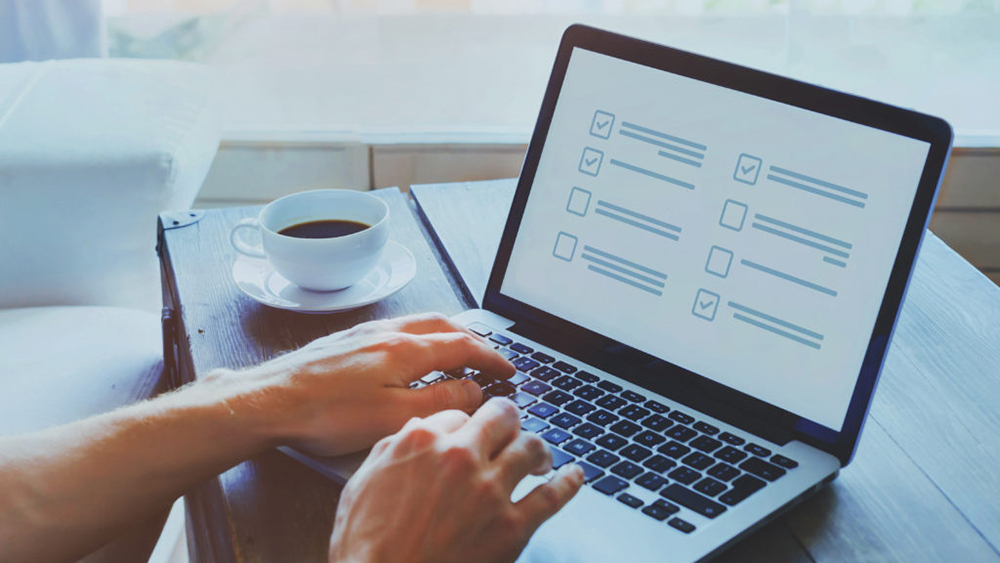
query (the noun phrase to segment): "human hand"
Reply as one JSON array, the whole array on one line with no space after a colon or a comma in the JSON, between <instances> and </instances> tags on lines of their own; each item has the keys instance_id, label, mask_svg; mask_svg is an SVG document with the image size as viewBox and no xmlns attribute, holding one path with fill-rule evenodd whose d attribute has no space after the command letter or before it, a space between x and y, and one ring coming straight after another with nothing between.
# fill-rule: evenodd
<instances>
[{"instance_id":1,"label":"human hand","mask_svg":"<svg viewBox=\"0 0 1000 563\"><path fill-rule=\"evenodd\" d=\"M360 324L351 329L320 338L302 348L242 372L214 372L207 380L207 384L220 381L228 385L231 407L252 409L266 421L275 445L288 445L315 455L340 455L369 447L379 439L399 430L408 419L449 409L472 412L482 404L482 392L474 382L465 380L447 381L416 390L407 388L410 383L434 370L449 370L467 366L484 371L496 378L506 379L513 375L514 368L481 339L436 313Z\"/></svg>"},{"instance_id":2,"label":"human hand","mask_svg":"<svg viewBox=\"0 0 1000 563\"><path fill-rule=\"evenodd\" d=\"M507 562L515 560L537 528L560 509L576 494L583 482L583 471L575 464L562 467L548 483L542 484L515 503L510 500L514 487L528 474L545 475L551 468L551 452L535 434L521 433L518 409L507 399L492 399L471 417L459 411L444 411L423 419L411 419L398 434L381 440L342 491L336 516L329 554L330 562L355 563L390 561L398 563Z\"/></svg>"}]
</instances>

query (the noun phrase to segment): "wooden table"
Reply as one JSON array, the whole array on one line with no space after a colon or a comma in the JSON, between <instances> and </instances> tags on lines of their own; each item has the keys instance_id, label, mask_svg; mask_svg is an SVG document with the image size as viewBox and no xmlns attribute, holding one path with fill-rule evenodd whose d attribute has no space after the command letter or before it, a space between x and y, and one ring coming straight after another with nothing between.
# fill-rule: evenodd
<instances>
[{"instance_id":1,"label":"wooden table","mask_svg":"<svg viewBox=\"0 0 1000 563\"><path fill-rule=\"evenodd\" d=\"M994 468L1000 465L1000 290L932 235L927 237L857 458L832 486L722 555L724 561L1000 561L1000 481ZM196 379L214 368L252 365L321 335L370 319L434 309L450 315L473 305L481 297L513 192L513 180L414 187L420 221L412 213L413 203L394 189L375 192L388 201L393 217L393 238L405 243L418 259L418 277L406 289L383 302L353 312L333 315L301 315L262 307L238 292L229 273L236 254L228 245L228 230L241 218L256 214L256 207L209 211L199 223L183 228L161 230L160 250L163 265L167 359L175 384ZM323 561L340 487L278 452L268 452L233 468L186 494L192 561Z\"/></svg>"}]
</instances>

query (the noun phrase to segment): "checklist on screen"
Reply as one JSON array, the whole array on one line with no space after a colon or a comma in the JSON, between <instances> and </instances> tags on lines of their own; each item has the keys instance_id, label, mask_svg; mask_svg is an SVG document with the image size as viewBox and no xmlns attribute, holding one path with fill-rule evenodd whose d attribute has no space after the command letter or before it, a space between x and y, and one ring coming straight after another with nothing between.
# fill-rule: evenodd
<instances>
[{"instance_id":1,"label":"checklist on screen","mask_svg":"<svg viewBox=\"0 0 1000 563\"><path fill-rule=\"evenodd\" d=\"M577 48L571 57L501 288L502 293L833 429L841 428L929 148L926 143Z\"/></svg>"}]
</instances>

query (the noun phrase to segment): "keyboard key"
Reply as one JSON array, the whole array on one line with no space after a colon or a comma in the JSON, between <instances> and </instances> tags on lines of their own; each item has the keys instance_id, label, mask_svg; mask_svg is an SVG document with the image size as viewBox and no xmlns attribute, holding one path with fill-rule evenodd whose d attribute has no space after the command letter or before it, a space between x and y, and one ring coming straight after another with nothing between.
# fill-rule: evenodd
<instances>
[{"instance_id":1,"label":"keyboard key","mask_svg":"<svg viewBox=\"0 0 1000 563\"><path fill-rule=\"evenodd\" d=\"M670 457L677 459L682 457L692 450L688 447L675 441L671 441L657 449L657 451Z\"/></svg>"},{"instance_id":2,"label":"keyboard key","mask_svg":"<svg viewBox=\"0 0 1000 563\"><path fill-rule=\"evenodd\" d=\"M553 416L549 419L549 423L555 426L566 429L571 428L582 421L580 418L570 413L563 412Z\"/></svg>"},{"instance_id":3,"label":"keyboard key","mask_svg":"<svg viewBox=\"0 0 1000 563\"><path fill-rule=\"evenodd\" d=\"M509 347L520 354L531 354L534 350L530 347L521 343L512 343Z\"/></svg>"},{"instance_id":4,"label":"keyboard key","mask_svg":"<svg viewBox=\"0 0 1000 563\"><path fill-rule=\"evenodd\" d=\"M543 398L546 401L554 405L559 406L573 399L571 395L563 391L556 389L546 394Z\"/></svg>"},{"instance_id":5,"label":"keyboard key","mask_svg":"<svg viewBox=\"0 0 1000 563\"><path fill-rule=\"evenodd\" d=\"M581 381L569 375L562 375L552 381L552 385L565 391L569 391L581 385Z\"/></svg>"},{"instance_id":6,"label":"keyboard key","mask_svg":"<svg viewBox=\"0 0 1000 563\"><path fill-rule=\"evenodd\" d=\"M695 431L688 427L678 423L664 433L669 437L679 442L686 442L698 434Z\"/></svg>"},{"instance_id":7,"label":"keyboard key","mask_svg":"<svg viewBox=\"0 0 1000 563\"><path fill-rule=\"evenodd\" d=\"M664 489L660 494L666 498L690 509L708 518L714 518L726 511L726 507L700 494L690 490L678 484L671 484Z\"/></svg>"},{"instance_id":8,"label":"keyboard key","mask_svg":"<svg viewBox=\"0 0 1000 563\"><path fill-rule=\"evenodd\" d=\"M540 436L552 444L558 445L567 440L572 436L567 432L558 428L554 428L547 431Z\"/></svg>"},{"instance_id":9,"label":"keyboard key","mask_svg":"<svg viewBox=\"0 0 1000 563\"><path fill-rule=\"evenodd\" d=\"M603 410L599 410L587 416L587 420L596 424L603 426L610 424L619 420L618 416L607 411Z\"/></svg>"},{"instance_id":10,"label":"keyboard key","mask_svg":"<svg viewBox=\"0 0 1000 563\"><path fill-rule=\"evenodd\" d=\"M698 420L693 426L694 429L706 434L715 436L715 434L719 433L719 428L704 422Z\"/></svg>"},{"instance_id":11,"label":"keyboard key","mask_svg":"<svg viewBox=\"0 0 1000 563\"><path fill-rule=\"evenodd\" d=\"M667 470L674 468L677 465L676 462L664 456L658 454L649 458L641 464L648 469L662 473Z\"/></svg>"},{"instance_id":12,"label":"keyboard key","mask_svg":"<svg viewBox=\"0 0 1000 563\"><path fill-rule=\"evenodd\" d=\"M576 396L589 401L595 400L605 394L603 391L596 387L588 384L578 388L572 393Z\"/></svg>"},{"instance_id":13,"label":"keyboard key","mask_svg":"<svg viewBox=\"0 0 1000 563\"><path fill-rule=\"evenodd\" d=\"M620 436L612 433L608 433L596 439L595 444L612 451L616 451L628 443L628 441Z\"/></svg>"},{"instance_id":14,"label":"keyboard key","mask_svg":"<svg viewBox=\"0 0 1000 563\"><path fill-rule=\"evenodd\" d=\"M706 477L693 486L694 490L711 497L715 496L729 488L726 485L710 477Z\"/></svg>"},{"instance_id":15,"label":"keyboard key","mask_svg":"<svg viewBox=\"0 0 1000 563\"><path fill-rule=\"evenodd\" d=\"M541 420L537 419L538 418L529 417L522 422L521 426L522 430L529 432L537 433L542 431L546 429L549 425Z\"/></svg>"},{"instance_id":16,"label":"keyboard key","mask_svg":"<svg viewBox=\"0 0 1000 563\"><path fill-rule=\"evenodd\" d=\"M569 462L573 461L574 458L570 455L554 447L550 446L549 448L552 455L553 463L552 468L557 469Z\"/></svg>"},{"instance_id":17,"label":"keyboard key","mask_svg":"<svg viewBox=\"0 0 1000 563\"><path fill-rule=\"evenodd\" d=\"M659 499L646 507L641 511L645 514L659 521L665 520L666 518L680 510L677 506L662 499Z\"/></svg>"},{"instance_id":18,"label":"keyboard key","mask_svg":"<svg viewBox=\"0 0 1000 563\"><path fill-rule=\"evenodd\" d=\"M528 376L521 372L515 372L514 375L507 379L507 382L513 385L517 386L522 384L530 379Z\"/></svg>"},{"instance_id":19,"label":"keyboard key","mask_svg":"<svg viewBox=\"0 0 1000 563\"><path fill-rule=\"evenodd\" d=\"M735 464L748 457L746 453L729 446L728 446L714 453L714 457L715 457L728 463Z\"/></svg>"},{"instance_id":20,"label":"keyboard key","mask_svg":"<svg viewBox=\"0 0 1000 563\"><path fill-rule=\"evenodd\" d=\"M757 456L763 457L767 457L771 455L771 451L768 449L755 443L748 443L743 449Z\"/></svg>"},{"instance_id":21,"label":"keyboard key","mask_svg":"<svg viewBox=\"0 0 1000 563\"><path fill-rule=\"evenodd\" d=\"M714 459L700 452L693 452L681 460L685 464L700 470L706 469L715 463Z\"/></svg>"},{"instance_id":22,"label":"keyboard key","mask_svg":"<svg viewBox=\"0 0 1000 563\"><path fill-rule=\"evenodd\" d=\"M532 376L542 381L549 381L560 375L560 372L553 369L547 366L541 366L531 372Z\"/></svg>"},{"instance_id":23,"label":"keyboard key","mask_svg":"<svg viewBox=\"0 0 1000 563\"><path fill-rule=\"evenodd\" d=\"M647 472L635 480L635 483L640 486L652 491L657 491L664 485L667 483L667 479L654 472Z\"/></svg>"},{"instance_id":24,"label":"keyboard key","mask_svg":"<svg viewBox=\"0 0 1000 563\"><path fill-rule=\"evenodd\" d=\"M677 529L686 534L693 532L696 528L694 525L678 517L674 517L667 524Z\"/></svg>"},{"instance_id":25,"label":"keyboard key","mask_svg":"<svg viewBox=\"0 0 1000 563\"><path fill-rule=\"evenodd\" d=\"M515 352L506 348L501 348L497 350L498 354L502 356L505 359L509 361L520 356Z\"/></svg>"},{"instance_id":26,"label":"keyboard key","mask_svg":"<svg viewBox=\"0 0 1000 563\"><path fill-rule=\"evenodd\" d=\"M492 335L492 329L485 325L481 323L476 322L469 325L466 328L470 331L482 337L486 337Z\"/></svg>"},{"instance_id":27,"label":"keyboard key","mask_svg":"<svg viewBox=\"0 0 1000 563\"><path fill-rule=\"evenodd\" d=\"M771 462L781 467L788 469L795 469L799 464L795 461L779 454L775 454L771 459Z\"/></svg>"},{"instance_id":28,"label":"keyboard key","mask_svg":"<svg viewBox=\"0 0 1000 563\"><path fill-rule=\"evenodd\" d=\"M735 446L739 446L745 443L744 439L728 432L722 432L718 438L724 442Z\"/></svg>"},{"instance_id":29,"label":"keyboard key","mask_svg":"<svg viewBox=\"0 0 1000 563\"><path fill-rule=\"evenodd\" d=\"M640 394L630 390L626 390L621 393L621 396L629 401L634 402L640 403L645 401L645 397Z\"/></svg>"},{"instance_id":30,"label":"keyboard key","mask_svg":"<svg viewBox=\"0 0 1000 563\"><path fill-rule=\"evenodd\" d=\"M513 342L510 338L502 334L498 333L493 333L488 339L492 341L501 345L505 346Z\"/></svg>"},{"instance_id":31,"label":"keyboard key","mask_svg":"<svg viewBox=\"0 0 1000 563\"><path fill-rule=\"evenodd\" d=\"M573 431L573 433L583 438L592 439L604 433L604 429L589 422L585 422L577 426Z\"/></svg>"},{"instance_id":32,"label":"keyboard key","mask_svg":"<svg viewBox=\"0 0 1000 563\"><path fill-rule=\"evenodd\" d=\"M542 352L534 352L530 357L534 360L538 362L543 364L547 364L553 362L555 358Z\"/></svg>"},{"instance_id":33,"label":"keyboard key","mask_svg":"<svg viewBox=\"0 0 1000 563\"><path fill-rule=\"evenodd\" d=\"M539 396L551 390L550 386L537 380L533 380L522 385L521 390L536 396Z\"/></svg>"},{"instance_id":34,"label":"keyboard key","mask_svg":"<svg viewBox=\"0 0 1000 563\"><path fill-rule=\"evenodd\" d=\"M632 404L626 406L618 411L618 414L622 416L636 421L646 417L650 414L650 411L637 405Z\"/></svg>"},{"instance_id":35,"label":"keyboard key","mask_svg":"<svg viewBox=\"0 0 1000 563\"><path fill-rule=\"evenodd\" d=\"M722 481L730 481L741 474L739 470L723 462L719 462L707 471L708 474Z\"/></svg>"},{"instance_id":36,"label":"keyboard key","mask_svg":"<svg viewBox=\"0 0 1000 563\"><path fill-rule=\"evenodd\" d=\"M529 409L529 413L543 419L548 417L560 411L558 408L547 403L542 402L535 405Z\"/></svg>"},{"instance_id":37,"label":"keyboard key","mask_svg":"<svg viewBox=\"0 0 1000 563\"><path fill-rule=\"evenodd\" d=\"M510 396L510 399L521 408L524 408L530 405L536 401L535 397L526 393L521 392L517 392Z\"/></svg>"},{"instance_id":38,"label":"keyboard key","mask_svg":"<svg viewBox=\"0 0 1000 563\"><path fill-rule=\"evenodd\" d=\"M485 389L497 381L497 380L485 374L481 373L477 373L471 377L472 381L476 382L480 387Z\"/></svg>"},{"instance_id":39,"label":"keyboard key","mask_svg":"<svg viewBox=\"0 0 1000 563\"><path fill-rule=\"evenodd\" d=\"M640 465L624 460L611 468L611 472L621 476L627 479L631 479L644 472Z\"/></svg>"},{"instance_id":40,"label":"keyboard key","mask_svg":"<svg viewBox=\"0 0 1000 563\"><path fill-rule=\"evenodd\" d=\"M628 487L628 482L613 475L608 475L593 483L593 488L607 495L613 495Z\"/></svg>"},{"instance_id":41,"label":"keyboard key","mask_svg":"<svg viewBox=\"0 0 1000 563\"><path fill-rule=\"evenodd\" d=\"M617 497L617 500L628 506L632 508L638 508L643 505L643 501L627 493L623 493Z\"/></svg>"},{"instance_id":42,"label":"keyboard key","mask_svg":"<svg viewBox=\"0 0 1000 563\"><path fill-rule=\"evenodd\" d=\"M484 390L484 394L488 397L506 397L514 394L518 390L512 385L504 380L491 385Z\"/></svg>"},{"instance_id":43,"label":"keyboard key","mask_svg":"<svg viewBox=\"0 0 1000 563\"><path fill-rule=\"evenodd\" d=\"M567 411L580 416L583 416L596 409L592 404L581 400L576 400L563 407Z\"/></svg>"},{"instance_id":44,"label":"keyboard key","mask_svg":"<svg viewBox=\"0 0 1000 563\"><path fill-rule=\"evenodd\" d=\"M528 372L538 367L540 363L528 357L523 356L518 358L512 362L515 368L523 372Z\"/></svg>"},{"instance_id":45,"label":"keyboard key","mask_svg":"<svg viewBox=\"0 0 1000 563\"><path fill-rule=\"evenodd\" d=\"M629 437L642 429L639 425L627 420L620 420L608 428L610 430L624 437Z\"/></svg>"},{"instance_id":46,"label":"keyboard key","mask_svg":"<svg viewBox=\"0 0 1000 563\"><path fill-rule=\"evenodd\" d=\"M639 462L649 457L652 453L650 450L642 446L633 443L625 447L619 451L619 454L631 460Z\"/></svg>"},{"instance_id":47,"label":"keyboard key","mask_svg":"<svg viewBox=\"0 0 1000 563\"><path fill-rule=\"evenodd\" d=\"M619 461L621 459L616 455L604 450L599 450L588 456L587 460L600 467L606 468Z\"/></svg>"},{"instance_id":48,"label":"keyboard key","mask_svg":"<svg viewBox=\"0 0 1000 563\"><path fill-rule=\"evenodd\" d=\"M617 393L623 390L621 386L606 380L602 380L596 385L601 389L609 393Z\"/></svg>"},{"instance_id":49,"label":"keyboard key","mask_svg":"<svg viewBox=\"0 0 1000 563\"><path fill-rule=\"evenodd\" d=\"M454 379L460 379L468 377L475 374L476 370L466 367L462 367L451 370L445 371L444 374Z\"/></svg>"},{"instance_id":50,"label":"keyboard key","mask_svg":"<svg viewBox=\"0 0 1000 563\"><path fill-rule=\"evenodd\" d=\"M723 493L718 499L726 505L733 506L744 500L765 486L765 482L749 475L743 475L734 481L730 490Z\"/></svg>"},{"instance_id":51,"label":"keyboard key","mask_svg":"<svg viewBox=\"0 0 1000 563\"><path fill-rule=\"evenodd\" d=\"M649 409L653 412L661 414L669 412L669 408L664 405L656 400L651 399L645 402L644 406Z\"/></svg>"},{"instance_id":52,"label":"keyboard key","mask_svg":"<svg viewBox=\"0 0 1000 563\"><path fill-rule=\"evenodd\" d=\"M587 383L596 383L601 380L598 376L586 371L579 371L574 375L578 378Z\"/></svg>"},{"instance_id":53,"label":"keyboard key","mask_svg":"<svg viewBox=\"0 0 1000 563\"><path fill-rule=\"evenodd\" d=\"M435 371L428 374L420 378L420 381L426 384L431 384L435 382L445 378L445 376L443 373Z\"/></svg>"},{"instance_id":54,"label":"keyboard key","mask_svg":"<svg viewBox=\"0 0 1000 563\"><path fill-rule=\"evenodd\" d=\"M739 465L739 468L768 481L774 481L786 474L785 470L759 458L751 457Z\"/></svg>"},{"instance_id":55,"label":"keyboard key","mask_svg":"<svg viewBox=\"0 0 1000 563\"><path fill-rule=\"evenodd\" d=\"M576 367L572 365L562 361L556 361L553 365L554 368L562 372L571 374L577 371Z\"/></svg>"},{"instance_id":56,"label":"keyboard key","mask_svg":"<svg viewBox=\"0 0 1000 563\"><path fill-rule=\"evenodd\" d=\"M574 455L582 457L595 449L595 446L585 440L579 439L575 439L562 446L566 451Z\"/></svg>"},{"instance_id":57,"label":"keyboard key","mask_svg":"<svg viewBox=\"0 0 1000 563\"><path fill-rule=\"evenodd\" d=\"M722 446L722 442L710 437L702 435L697 437L690 442L690 446L709 453L717 449Z\"/></svg>"},{"instance_id":58,"label":"keyboard key","mask_svg":"<svg viewBox=\"0 0 1000 563\"><path fill-rule=\"evenodd\" d=\"M701 474L698 472L688 467L680 466L669 473L668 476L673 479L681 483L688 484L693 483L701 478Z\"/></svg>"},{"instance_id":59,"label":"keyboard key","mask_svg":"<svg viewBox=\"0 0 1000 563\"><path fill-rule=\"evenodd\" d=\"M665 417L664 417L659 414L654 414L640 421L642 425L654 431L660 432L670 427L673 423Z\"/></svg>"},{"instance_id":60,"label":"keyboard key","mask_svg":"<svg viewBox=\"0 0 1000 563\"><path fill-rule=\"evenodd\" d=\"M575 462L584 470L584 482L590 482L603 476L605 472L601 469L589 463L581 461Z\"/></svg>"},{"instance_id":61,"label":"keyboard key","mask_svg":"<svg viewBox=\"0 0 1000 563\"><path fill-rule=\"evenodd\" d=\"M691 424L695 419L691 416L683 412L675 410L668 415L668 417L678 422L685 424Z\"/></svg>"},{"instance_id":62,"label":"keyboard key","mask_svg":"<svg viewBox=\"0 0 1000 563\"><path fill-rule=\"evenodd\" d=\"M655 447L662 443L666 440L663 436L657 433L649 431L644 431L633 438L635 442L644 446L651 448Z\"/></svg>"}]
</instances>

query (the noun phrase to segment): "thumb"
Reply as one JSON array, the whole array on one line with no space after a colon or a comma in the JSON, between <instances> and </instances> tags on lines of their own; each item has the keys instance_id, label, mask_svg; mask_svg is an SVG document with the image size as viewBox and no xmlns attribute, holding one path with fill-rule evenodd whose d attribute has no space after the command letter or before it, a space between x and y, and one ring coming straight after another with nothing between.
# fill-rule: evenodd
<instances>
[{"instance_id":1,"label":"thumb","mask_svg":"<svg viewBox=\"0 0 1000 563\"><path fill-rule=\"evenodd\" d=\"M472 412L481 406L483 399L481 388L474 382L470 380L451 380L434 384L420 389L407 391L415 416L424 416L444 410L456 409L468 412Z\"/></svg>"}]
</instances>

